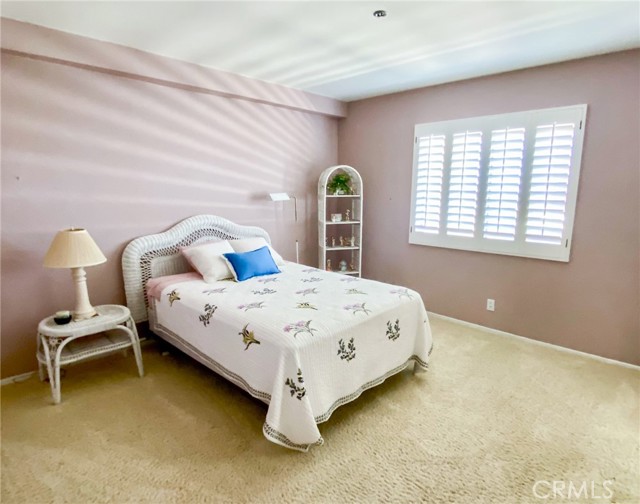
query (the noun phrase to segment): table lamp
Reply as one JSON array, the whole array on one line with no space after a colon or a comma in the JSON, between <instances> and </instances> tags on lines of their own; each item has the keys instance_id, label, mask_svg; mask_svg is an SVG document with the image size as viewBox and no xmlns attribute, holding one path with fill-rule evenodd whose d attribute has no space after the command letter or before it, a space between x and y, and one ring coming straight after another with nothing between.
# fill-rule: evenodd
<instances>
[{"instance_id":1,"label":"table lamp","mask_svg":"<svg viewBox=\"0 0 640 504\"><path fill-rule=\"evenodd\" d=\"M84 267L96 265L106 262L106 258L90 235L85 229L72 228L65 230L59 231L54 238L44 258L44 266L51 268L70 268L75 283L76 295L76 303L73 315L74 320L85 320L97 315L89 300Z\"/></svg>"}]
</instances>

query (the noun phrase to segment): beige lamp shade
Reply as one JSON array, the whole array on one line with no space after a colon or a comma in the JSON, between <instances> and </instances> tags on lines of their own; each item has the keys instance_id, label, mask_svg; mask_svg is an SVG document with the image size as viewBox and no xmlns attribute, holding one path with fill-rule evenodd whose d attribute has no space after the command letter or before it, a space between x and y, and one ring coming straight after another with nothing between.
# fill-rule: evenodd
<instances>
[{"instance_id":1,"label":"beige lamp shade","mask_svg":"<svg viewBox=\"0 0 640 504\"><path fill-rule=\"evenodd\" d=\"M106 262L106 258L88 232L84 229L75 229L70 229L59 231L54 238L44 258L44 266L52 268L76 268L95 265Z\"/></svg>"}]
</instances>

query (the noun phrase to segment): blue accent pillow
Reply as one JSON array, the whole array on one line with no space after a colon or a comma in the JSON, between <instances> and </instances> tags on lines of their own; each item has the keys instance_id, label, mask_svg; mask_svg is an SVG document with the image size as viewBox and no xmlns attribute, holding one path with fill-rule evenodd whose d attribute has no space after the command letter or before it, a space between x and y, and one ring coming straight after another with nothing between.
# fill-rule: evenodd
<instances>
[{"instance_id":1,"label":"blue accent pillow","mask_svg":"<svg viewBox=\"0 0 640 504\"><path fill-rule=\"evenodd\" d=\"M260 248L249 252L239 253L224 253L223 256L227 261L236 281L240 282L257 276L261 276L279 273L281 272L278 268L269 250L268 246L264 246Z\"/></svg>"}]
</instances>

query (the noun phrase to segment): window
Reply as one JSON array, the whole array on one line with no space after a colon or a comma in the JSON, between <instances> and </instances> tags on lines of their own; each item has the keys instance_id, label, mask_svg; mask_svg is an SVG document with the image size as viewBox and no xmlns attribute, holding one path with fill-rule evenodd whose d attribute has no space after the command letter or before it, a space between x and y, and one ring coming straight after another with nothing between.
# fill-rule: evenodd
<instances>
[{"instance_id":1,"label":"window","mask_svg":"<svg viewBox=\"0 0 640 504\"><path fill-rule=\"evenodd\" d=\"M585 119L587 105L573 106L415 125L415 133L411 218L409 243L417 244L569 262L569 257L580 166Z\"/></svg>"}]
</instances>

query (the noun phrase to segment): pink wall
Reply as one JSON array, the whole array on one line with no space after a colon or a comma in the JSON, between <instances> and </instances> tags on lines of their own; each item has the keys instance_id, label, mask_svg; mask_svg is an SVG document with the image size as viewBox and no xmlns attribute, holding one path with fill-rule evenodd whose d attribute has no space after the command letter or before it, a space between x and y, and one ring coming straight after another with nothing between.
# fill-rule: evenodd
<instances>
[{"instance_id":1,"label":"pink wall","mask_svg":"<svg viewBox=\"0 0 640 504\"><path fill-rule=\"evenodd\" d=\"M379 97L350 103L347 119L342 120L339 129L339 162L355 166L362 173L365 188L364 276L407 285L421 292L429 311L571 348L640 365L640 149L640 51L635 50ZM413 125L420 123L583 103L589 104L571 259L570 263L563 263L436 248L408 244L413 138ZM496 312L485 311L486 298L496 299Z\"/></svg>"},{"instance_id":2,"label":"pink wall","mask_svg":"<svg viewBox=\"0 0 640 504\"><path fill-rule=\"evenodd\" d=\"M87 269L92 303L124 303L120 256L127 242L137 236L161 230L192 214L213 213L241 223L263 226L270 232L276 248L288 259L294 259L294 238L300 239L302 262L316 265L316 182L321 170L337 162L340 139L340 162L355 165L363 174L365 185L365 276L407 285L422 292L429 310L496 328L625 361L639 363L639 151L639 51L633 51L376 98L350 104L348 117L338 128L335 117L344 116L344 104L296 91L26 24L2 19L2 206L1 341L3 378L35 369L35 329L40 318L74 303L70 272L42 268L42 258L56 230L74 225L87 227L109 260L106 264ZM408 245L412 138L414 123L586 102L590 104L571 263L564 264ZM299 225L294 227L290 205L265 201L267 192L289 191L298 195ZM486 297L497 299L497 311L491 314L483 309Z\"/></svg>"},{"instance_id":3,"label":"pink wall","mask_svg":"<svg viewBox=\"0 0 640 504\"><path fill-rule=\"evenodd\" d=\"M125 245L136 236L160 231L193 214L212 213L242 224L263 226L272 236L275 247L289 260L295 259L294 238L300 239L302 260L310 265L317 263L316 186L320 171L337 162L337 119L319 113L315 99L305 105L297 91L291 101L277 86L273 102L268 95L268 85L256 81L254 89L261 88L261 99L220 96L215 89L193 88L101 71L65 60L53 61L5 51L2 56L2 219L2 315L1 319L2 377L34 370L37 321L57 310L72 307L74 298L70 271L44 269L42 259L56 231L71 226L86 227L109 259L106 264L86 269L92 304L124 303L120 256ZM294 226L292 205L267 201L267 192L292 191L298 198L299 224ZM340 110L340 102L333 105L322 99L323 110ZM171 73L173 61L162 58L163 71ZM158 57L148 55L148 67L157 67ZM47 29L50 43L59 33ZM12 42L3 31L3 48ZM81 48L86 39L73 38ZM83 58L90 61L91 53L83 52Z\"/></svg>"}]
</instances>

